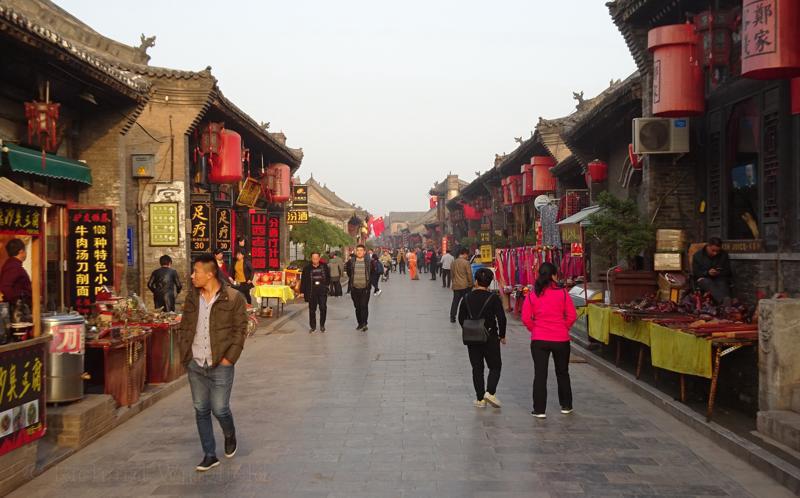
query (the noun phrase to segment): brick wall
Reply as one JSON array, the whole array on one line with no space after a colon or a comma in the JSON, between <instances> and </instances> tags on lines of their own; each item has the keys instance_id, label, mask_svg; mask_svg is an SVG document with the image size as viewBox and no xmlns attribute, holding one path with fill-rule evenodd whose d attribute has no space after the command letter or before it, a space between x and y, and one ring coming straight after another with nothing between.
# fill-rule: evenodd
<instances>
[{"instance_id":1,"label":"brick wall","mask_svg":"<svg viewBox=\"0 0 800 498\"><path fill-rule=\"evenodd\" d=\"M737 297L748 303L754 303L758 291L763 292L768 298L780 289L779 288L793 296L800 294L800 261L784 261L779 264L775 261L734 260L731 261L734 274L734 289Z\"/></svg>"}]
</instances>

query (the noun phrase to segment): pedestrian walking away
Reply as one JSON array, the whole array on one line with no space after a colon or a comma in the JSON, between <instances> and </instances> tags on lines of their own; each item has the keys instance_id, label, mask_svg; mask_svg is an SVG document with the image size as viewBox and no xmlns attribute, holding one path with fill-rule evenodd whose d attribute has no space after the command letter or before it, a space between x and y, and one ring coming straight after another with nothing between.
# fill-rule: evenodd
<instances>
[{"instance_id":1,"label":"pedestrian walking away","mask_svg":"<svg viewBox=\"0 0 800 498\"><path fill-rule=\"evenodd\" d=\"M392 258L388 250L384 250L380 257L380 261L383 267L383 281L388 281L389 279L392 266Z\"/></svg>"},{"instance_id":2,"label":"pedestrian walking away","mask_svg":"<svg viewBox=\"0 0 800 498\"><path fill-rule=\"evenodd\" d=\"M434 250L429 250L429 270L431 274L431 280L437 280L437 271L439 262L439 258Z\"/></svg>"},{"instance_id":3,"label":"pedestrian walking away","mask_svg":"<svg viewBox=\"0 0 800 498\"><path fill-rule=\"evenodd\" d=\"M229 405L234 379L235 364L242 353L248 321L245 302L241 293L231 288L221 276L221 269L212 254L202 254L195 259L191 276L193 287L183 306L180 328L180 349L188 374L197 427L204 455L202 462L196 466L196 471L206 471L220 464L216 456L216 446L211 417L212 412L221 426L224 437L224 453L229 459L236 453L237 443L233 416Z\"/></svg>"},{"instance_id":4,"label":"pedestrian walking away","mask_svg":"<svg viewBox=\"0 0 800 498\"><path fill-rule=\"evenodd\" d=\"M370 272L370 287L374 289L374 294L377 298L382 292L379 288L379 283L382 276L384 272L384 268L377 254L373 252L370 262L371 267Z\"/></svg>"},{"instance_id":5,"label":"pedestrian walking away","mask_svg":"<svg viewBox=\"0 0 800 498\"><path fill-rule=\"evenodd\" d=\"M153 296L155 309L162 309L166 312L175 312L175 304L177 295L181 292L182 288L178 273L172 266L172 258L168 255L162 255L159 259L160 267L152 272L147 285Z\"/></svg>"},{"instance_id":6,"label":"pedestrian walking away","mask_svg":"<svg viewBox=\"0 0 800 498\"><path fill-rule=\"evenodd\" d=\"M406 274L406 263L407 261L405 248L404 248L397 251L397 255L396 257L400 275L401 274Z\"/></svg>"},{"instance_id":7,"label":"pedestrian walking away","mask_svg":"<svg viewBox=\"0 0 800 498\"><path fill-rule=\"evenodd\" d=\"M368 330L369 303L371 286L371 261L365 257L366 253L366 247L360 244L356 248L355 252L350 258L345 266L345 270L348 277L348 291L351 295L354 305L357 324L357 330L364 331Z\"/></svg>"},{"instance_id":8,"label":"pedestrian walking away","mask_svg":"<svg viewBox=\"0 0 800 498\"><path fill-rule=\"evenodd\" d=\"M531 334L531 353L534 365L533 396L533 417L546 418L547 392L547 380L549 364L549 358L552 352L558 388L558 395L562 414L570 414L573 409L573 400L569 373L570 341L569 330L577 318L576 309L566 290L558 286L556 279L558 270L552 263L546 262L540 266L538 276L534 286L534 291L529 293L523 304L521 319Z\"/></svg>"},{"instance_id":9,"label":"pedestrian walking away","mask_svg":"<svg viewBox=\"0 0 800 498\"><path fill-rule=\"evenodd\" d=\"M481 268L476 273L475 278L476 282L475 289L464 297L460 305L458 316L458 322L463 327L465 320L482 320L486 333L486 342L479 344L468 344L467 348L472 369L473 383L476 395L474 406L484 408L488 404L496 408L501 408L501 403L495 394L500 377L502 364L500 344L506 345L506 318L501 299L488 289L493 279L493 272L486 268ZM484 384L484 362L490 371Z\"/></svg>"},{"instance_id":10,"label":"pedestrian walking away","mask_svg":"<svg viewBox=\"0 0 800 498\"><path fill-rule=\"evenodd\" d=\"M320 252L312 252L311 257L311 262L304 267L301 274L300 288L305 300L309 306L309 333L315 332L317 324L316 312L319 307L320 323L320 331L324 333L326 331L327 301L331 277L331 272L328 264L320 262Z\"/></svg>"},{"instance_id":11,"label":"pedestrian walking away","mask_svg":"<svg viewBox=\"0 0 800 498\"><path fill-rule=\"evenodd\" d=\"M342 290L341 279L344 272L344 263L338 252L336 252L331 254L328 264L330 271L330 281L329 292L331 296L338 297L342 296Z\"/></svg>"},{"instance_id":12,"label":"pedestrian walking away","mask_svg":"<svg viewBox=\"0 0 800 498\"><path fill-rule=\"evenodd\" d=\"M455 323L459 305L463 297L469 292L473 285L473 277L471 267L468 261L469 251L465 247L458 250L459 257L451 264L451 270L453 297L450 310L450 319L451 323Z\"/></svg>"},{"instance_id":13,"label":"pedestrian walking away","mask_svg":"<svg viewBox=\"0 0 800 498\"><path fill-rule=\"evenodd\" d=\"M428 273L428 266L425 255L426 253L421 248L417 248L417 254L416 252L418 269L419 273Z\"/></svg>"},{"instance_id":14,"label":"pedestrian walking away","mask_svg":"<svg viewBox=\"0 0 800 498\"><path fill-rule=\"evenodd\" d=\"M236 261L234 264L234 275L232 279L232 283L235 287L245 298L248 305L251 305L251 296L250 291L253 287L253 269L244 252L240 251L236 253Z\"/></svg>"},{"instance_id":15,"label":"pedestrian walking away","mask_svg":"<svg viewBox=\"0 0 800 498\"><path fill-rule=\"evenodd\" d=\"M454 258L450 251L448 251L442 256L441 261L442 285L443 288L449 288L451 284L451 268Z\"/></svg>"},{"instance_id":16,"label":"pedestrian walking away","mask_svg":"<svg viewBox=\"0 0 800 498\"><path fill-rule=\"evenodd\" d=\"M408 263L409 275L411 280L419 280L418 270L417 265L417 254L413 251L409 251L406 256Z\"/></svg>"}]
</instances>

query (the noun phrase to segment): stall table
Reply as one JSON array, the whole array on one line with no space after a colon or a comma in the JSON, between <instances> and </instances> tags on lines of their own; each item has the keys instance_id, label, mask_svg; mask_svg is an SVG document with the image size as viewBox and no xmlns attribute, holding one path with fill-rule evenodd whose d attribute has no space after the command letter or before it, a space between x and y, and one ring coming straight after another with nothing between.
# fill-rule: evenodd
<instances>
[{"instance_id":1,"label":"stall table","mask_svg":"<svg viewBox=\"0 0 800 498\"><path fill-rule=\"evenodd\" d=\"M179 331L180 321L135 323L128 325L152 329L152 334L147 343L147 384L153 384L168 383L182 376L186 372L181 360L179 344Z\"/></svg>"},{"instance_id":2,"label":"stall table","mask_svg":"<svg viewBox=\"0 0 800 498\"><path fill-rule=\"evenodd\" d=\"M287 302L295 299L295 295L293 291L289 286L283 285L257 285L252 290L252 296L260 299L260 311L263 311L268 306L271 299L276 299L275 317L282 315L284 306Z\"/></svg>"},{"instance_id":3,"label":"stall table","mask_svg":"<svg viewBox=\"0 0 800 498\"><path fill-rule=\"evenodd\" d=\"M682 402L686 402L685 374L711 380L708 397L707 420L711 420L716 395L721 359L731 353L744 347L752 347L758 342L751 339L728 339L703 337L675 328L656 323L652 319L632 318L626 319L617 309L605 306L589 305L587 313L589 322L588 326L589 336L608 346L611 336L617 337L616 362L620 364L620 340L625 339L640 343L635 376L639 379L644 360L645 348L650 348L652 367L678 373L680 377L680 396Z\"/></svg>"},{"instance_id":4,"label":"stall table","mask_svg":"<svg viewBox=\"0 0 800 498\"><path fill-rule=\"evenodd\" d=\"M150 329L145 329L140 333L119 339L104 338L91 340L86 343L87 351L101 351L103 364L102 373L105 394L111 394L120 406L130 406L137 402L144 387L147 375L146 375L148 340L152 333Z\"/></svg>"}]
</instances>

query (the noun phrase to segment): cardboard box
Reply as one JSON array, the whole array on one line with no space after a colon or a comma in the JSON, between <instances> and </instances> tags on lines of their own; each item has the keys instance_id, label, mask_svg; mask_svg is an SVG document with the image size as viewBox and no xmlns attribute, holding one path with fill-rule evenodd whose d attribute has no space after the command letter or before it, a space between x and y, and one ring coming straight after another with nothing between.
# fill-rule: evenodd
<instances>
[{"instance_id":1,"label":"cardboard box","mask_svg":"<svg viewBox=\"0 0 800 498\"><path fill-rule=\"evenodd\" d=\"M654 257L654 269L657 271L682 271L682 253L657 253Z\"/></svg>"},{"instance_id":2,"label":"cardboard box","mask_svg":"<svg viewBox=\"0 0 800 498\"><path fill-rule=\"evenodd\" d=\"M681 252L685 250L687 245L686 234L685 230L665 229L659 229L656 233L656 250L659 252Z\"/></svg>"}]
</instances>

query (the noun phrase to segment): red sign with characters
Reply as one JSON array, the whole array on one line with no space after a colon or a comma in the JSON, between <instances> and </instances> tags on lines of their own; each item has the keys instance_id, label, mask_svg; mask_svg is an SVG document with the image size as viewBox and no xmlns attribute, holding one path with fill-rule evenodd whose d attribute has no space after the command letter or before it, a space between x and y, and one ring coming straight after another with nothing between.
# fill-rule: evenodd
<instances>
[{"instance_id":1,"label":"red sign with characters","mask_svg":"<svg viewBox=\"0 0 800 498\"><path fill-rule=\"evenodd\" d=\"M281 215L273 213L268 215L267 238L267 270L280 270L280 227Z\"/></svg>"},{"instance_id":2,"label":"red sign with characters","mask_svg":"<svg viewBox=\"0 0 800 498\"><path fill-rule=\"evenodd\" d=\"M251 264L255 272L267 270L267 213L256 211L251 211L250 218L251 242L251 253L252 255Z\"/></svg>"}]
</instances>

